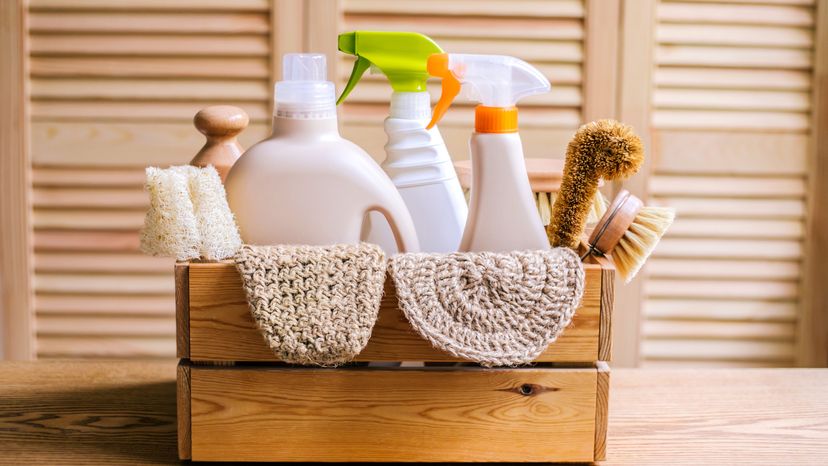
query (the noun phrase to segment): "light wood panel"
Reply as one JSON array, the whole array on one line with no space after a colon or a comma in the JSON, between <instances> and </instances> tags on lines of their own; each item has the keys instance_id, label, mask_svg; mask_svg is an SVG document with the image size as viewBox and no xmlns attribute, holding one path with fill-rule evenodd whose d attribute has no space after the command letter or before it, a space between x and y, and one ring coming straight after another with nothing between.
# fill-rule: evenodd
<instances>
[{"instance_id":1,"label":"light wood panel","mask_svg":"<svg viewBox=\"0 0 828 466\"><path fill-rule=\"evenodd\" d=\"M828 204L828 187L825 181L828 176L828 140L826 136L828 129L828 58L828 6L823 0L817 6L817 23L814 68L813 118L812 141L809 152L808 184L807 238L805 246L803 292L802 301L802 312L798 334L797 363L803 366L828 367L828 290L824 285L827 271L824 258L828 255L828 216L825 211Z\"/></svg>"},{"instance_id":2,"label":"light wood panel","mask_svg":"<svg viewBox=\"0 0 828 466\"><path fill-rule=\"evenodd\" d=\"M179 293L186 293L187 307L178 309L181 332L189 335L189 347L179 348L179 357L188 354L193 361L273 361L277 360L257 329L250 314L238 273L232 263L191 263L177 268L188 268L188 288L179 285ZM599 265L586 265L586 287L582 302L571 324L557 341L550 346L547 351L538 358L538 362L590 362L600 359L598 354L608 356L608 350L601 348L609 345L607 327L601 323L611 317L612 289L603 289L606 298L602 300L602 269ZM357 361L462 361L431 347L429 343L414 332L398 307L393 285L388 280L377 321L368 345L357 357ZM613 279L612 269L605 269L607 281Z\"/></svg>"},{"instance_id":3,"label":"light wood panel","mask_svg":"<svg viewBox=\"0 0 828 466\"><path fill-rule=\"evenodd\" d=\"M29 104L27 97L28 36L26 31L28 16L25 1L11 0L0 4L0 60L4 65L0 77L0 170L0 256L0 358L20 360L30 359L34 356L35 342L33 332L34 322L32 317L31 268L30 154Z\"/></svg>"},{"instance_id":4,"label":"light wood panel","mask_svg":"<svg viewBox=\"0 0 828 466\"><path fill-rule=\"evenodd\" d=\"M273 461L592 461L594 453L598 377L596 368L570 369L529 368L514 370L463 368L443 371L438 368L385 370L377 367L348 370L259 368L190 366L192 460Z\"/></svg>"},{"instance_id":5,"label":"light wood panel","mask_svg":"<svg viewBox=\"0 0 828 466\"><path fill-rule=\"evenodd\" d=\"M688 2L665 0L658 4L652 123L654 130L654 175L649 184L654 204L676 207L678 219L654 253L646 273L643 342L644 363L682 361L688 364L772 365L793 364L801 287L808 191L807 176L815 81L812 76L814 49L814 5L809 2Z\"/></svg>"},{"instance_id":6,"label":"light wood panel","mask_svg":"<svg viewBox=\"0 0 828 466\"><path fill-rule=\"evenodd\" d=\"M647 155L639 173L623 183L615 182L610 189L605 187L605 191L618 192L622 187L641 199L648 199L648 189L647 182L653 169L654 161L652 155L654 142L650 131L652 74L654 55L655 14L657 0L643 0L639 1L624 1L622 10L621 49L620 54L618 119L632 126L642 139ZM642 278L627 284L619 282L617 295L619 315L615 322L614 343L618 363L623 367L636 367L640 360L640 338L641 306L643 301Z\"/></svg>"},{"instance_id":7,"label":"light wood panel","mask_svg":"<svg viewBox=\"0 0 828 466\"><path fill-rule=\"evenodd\" d=\"M205 142L192 124L193 115L206 105L222 103L238 105L249 113L252 123L241 139L246 148L269 132L272 71L271 4L265 0L222 1L86 0L78 2L32 1L31 17L32 193L32 212L36 305L36 319L43 324L37 335L41 357L170 357L174 355L174 285L172 261L141 256L138 252L138 234L149 199L143 189L145 166L187 163Z\"/></svg>"}]
</instances>

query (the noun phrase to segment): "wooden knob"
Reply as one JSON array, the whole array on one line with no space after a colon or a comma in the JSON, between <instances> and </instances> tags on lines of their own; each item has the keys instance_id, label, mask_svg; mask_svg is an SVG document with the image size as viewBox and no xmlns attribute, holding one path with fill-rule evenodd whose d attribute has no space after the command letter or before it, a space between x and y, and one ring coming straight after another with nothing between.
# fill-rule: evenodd
<instances>
[{"instance_id":1,"label":"wooden knob","mask_svg":"<svg viewBox=\"0 0 828 466\"><path fill-rule=\"evenodd\" d=\"M230 169L242 153L243 149L238 142L237 137L247 126L249 122L249 117L242 109L232 106L221 105L204 108L194 116L194 125L207 139L206 143L191 161L191 165L202 167L212 165L216 168L223 182Z\"/></svg>"}]
</instances>

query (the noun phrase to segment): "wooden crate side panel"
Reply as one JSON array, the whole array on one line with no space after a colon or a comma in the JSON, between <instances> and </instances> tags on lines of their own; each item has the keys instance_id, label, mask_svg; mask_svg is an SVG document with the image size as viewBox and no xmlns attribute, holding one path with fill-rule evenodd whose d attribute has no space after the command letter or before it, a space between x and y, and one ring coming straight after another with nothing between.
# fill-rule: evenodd
<instances>
[{"instance_id":1,"label":"wooden crate side panel","mask_svg":"<svg viewBox=\"0 0 828 466\"><path fill-rule=\"evenodd\" d=\"M606 457L606 443L608 423L609 407L610 369L606 362L602 361L596 362L597 376L596 403L596 417L594 455L594 461L603 461Z\"/></svg>"},{"instance_id":2,"label":"wooden crate side panel","mask_svg":"<svg viewBox=\"0 0 828 466\"><path fill-rule=\"evenodd\" d=\"M595 368L491 370L472 368L446 370L424 369L401 370L373 369L337 370L314 369L213 368L194 366L192 370L192 460L262 461L592 461L594 454L597 374Z\"/></svg>"},{"instance_id":3,"label":"wooden crate side panel","mask_svg":"<svg viewBox=\"0 0 828 466\"><path fill-rule=\"evenodd\" d=\"M176 318L176 353L178 358L189 358L190 354L189 293L189 265L185 263L179 263L175 265L175 296Z\"/></svg>"},{"instance_id":4,"label":"wooden crate side panel","mask_svg":"<svg viewBox=\"0 0 828 466\"><path fill-rule=\"evenodd\" d=\"M179 459L183 460L191 458L191 446L192 442L191 431L191 402L192 398L191 389L191 369L188 362L182 360L177 367L177 438Z\"/></svg>"},{"instance_id":5,"label":"wooden crate side panel","mask_svg":"<svg viewBox=\"0 0 828 466\"><path fill-rule=\"evenodd\" d=\"M228 263L190 264L190 299L189 303L190 359L201 361L273 361L277 360L256 328L249 311L238 274L233 265ZM393 285L389 279L386 286L377 322L371 339L356 361L462 361L436 349L414 332L398 307ZM599 359L602 310L601 290L602 272L599 266L587 265L585 269L587 283L582 302L571 324L556 342L536 360L540 362L592 362Z\"/></svg>"}]
</instances>

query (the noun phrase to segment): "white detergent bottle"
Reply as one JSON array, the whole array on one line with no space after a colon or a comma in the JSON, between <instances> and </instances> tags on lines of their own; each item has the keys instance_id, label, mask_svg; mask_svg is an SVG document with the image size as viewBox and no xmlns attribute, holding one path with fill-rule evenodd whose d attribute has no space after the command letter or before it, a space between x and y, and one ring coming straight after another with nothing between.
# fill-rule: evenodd
<instances>
[{"instance_id":1,"label":"white detergent bottle","mask_svg":"<svg viewBox=\"0 0 828 466\"><path fill-rule=\"evenodd\" d=\"M382 167L397 187L412 216L422 252L455 252L458 248L468 212L463 192L444 142L437 128L425 129L431 117L430 97L426 89L428 74L426 66L429 55L442 52L436 43L422 34L403 32L356 31L339 35L339 51L358 56L352 74L338 102L342 102L356 85L367 69L372 67L386 76L393 90L389 116L385 121L384 128L387 135L386 154ZM398 252L388 223L377 213L371 213L367 222L364 240L380 245L389 255Z\"/></svg>"},{"instance_id":2,"label":"white detergent bottle","mask_svg":"<svg viewBox=\"0 0 828 466\"><path fill-rule=\"evenodd\" d=\"M536 69L524 61L509 56L460 54L435 54L428 58L428 70L431 75L442 79L442 95L435 107L430 127L441 118L463 85L472 99L482 103L475 108L475 130L470 139L470 150L472 165L472 178L469 214L459 249L463 251L483 251L506 252L517 250L546 250L550 248L546 233L537 212L525 165L522 145L518 132L516 103L523 97L550 91L549 81Z\"/></svg>"},{"instance_id":3,"label":"white detergent bottle","mask_svg":"<svg viewBox=\"0 0 828 466\"><path fill-rule=\"evenodd\" d=\"M358 146L340 136L337 124L334 83L327 81L325 56L320 54L286 54L283 61L283 80L276 84L276 100L272 135L249 148L232 167L225 182L229 205L235 216L244 242L257 245L290 244L322 245L359 242L364 217L369 212L378 211L390 225L396 245L401 251L414 252L419 251L417 236L410 214L391 180L368 154Z\"/></svg>"}]
</instances>

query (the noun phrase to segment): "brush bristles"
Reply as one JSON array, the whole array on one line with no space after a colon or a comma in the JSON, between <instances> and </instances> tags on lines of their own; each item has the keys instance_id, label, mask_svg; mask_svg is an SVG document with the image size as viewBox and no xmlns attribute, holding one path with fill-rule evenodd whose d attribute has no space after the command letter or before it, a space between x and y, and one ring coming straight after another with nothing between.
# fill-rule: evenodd
<instances>
[{"instance_id":1,"label":"brush bristles","mask_svg":"<svg viewBox=\"0 0 828 466\"><path fill-rule=\"evenodd\" d=\"M636 216L634 221L612 252L616 269L621 277L628 283L635 277L669 227L673 223L675 216L675 209L662 207L643 207Z\"/></svg>"}]
</instances>

